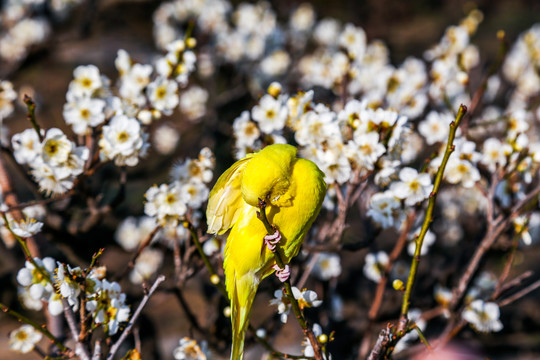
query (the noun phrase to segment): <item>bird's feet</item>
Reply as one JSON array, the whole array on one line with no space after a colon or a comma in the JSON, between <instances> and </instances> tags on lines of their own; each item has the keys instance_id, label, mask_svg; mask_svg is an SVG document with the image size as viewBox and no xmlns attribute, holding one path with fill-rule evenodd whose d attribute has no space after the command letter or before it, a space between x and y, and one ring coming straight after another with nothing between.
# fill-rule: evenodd
<instances>
[{"instance_id":1,"label":"bird's feet","mask_svg":"<svg viewBox=\"0 0 540 360\"><path fill-rule=\"evenodd\" d=\"M278 244L281 239L281 235L279 231L280 230L276 230L274 234L270 235L266 235L264 238L264 242L270 251L274 252L277 244Z\"/></svg>"},{"instance_id":2,"label":"bird's feet","mask_svg":"<svg viewBox=\"0 0 540 360\"><path fill-rule=\"evenodd\" d=\"M286 282L289 277L291 272L290 269L289 265L285 265L284 269L279 268L279 267L276 263L273 267L274 270L276 270L276 275L281 282Z\"/></svg>"}]
</instances>

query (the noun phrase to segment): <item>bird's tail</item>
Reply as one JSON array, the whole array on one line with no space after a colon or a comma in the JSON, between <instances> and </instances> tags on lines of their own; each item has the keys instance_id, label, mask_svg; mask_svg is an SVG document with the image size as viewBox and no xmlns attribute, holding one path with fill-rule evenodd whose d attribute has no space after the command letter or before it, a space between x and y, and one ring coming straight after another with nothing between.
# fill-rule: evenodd
<instances>
[{"instance_id":1,"label":"bird's tail","mask_svg":"<svg viewBox=\"0 0 540 360\"><path fill-rule=\"evenodd\" d=\"M245 335L249 322L250 315L253 302L257 290L258 284L252 276L243 276L242 279L235 279L232 291L228 292L231 299L231 317L233 337L231 355L230 360L242 360L243 355Z\"/></svg>"}]
</instances>

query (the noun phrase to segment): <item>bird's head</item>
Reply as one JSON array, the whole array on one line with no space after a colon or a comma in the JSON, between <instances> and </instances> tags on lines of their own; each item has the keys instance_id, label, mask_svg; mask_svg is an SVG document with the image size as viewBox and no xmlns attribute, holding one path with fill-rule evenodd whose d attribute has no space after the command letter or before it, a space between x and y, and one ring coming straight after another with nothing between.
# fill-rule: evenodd
<instances>
[{"instance_id":1,"label":"bird's head","mask_svg":"<svg viewBox=\"0 0 540 360\"><path fill-rule=\"evenodd\" d=\"M255 155L249 162L243 172L241 190L244 201L250 205L257 207L260 199L265 200L267 203L274 204L283 196L289 187L292 167L296 158L296 147L289 145L275 144L266 147Z\"/></svg>"}]
</instances>

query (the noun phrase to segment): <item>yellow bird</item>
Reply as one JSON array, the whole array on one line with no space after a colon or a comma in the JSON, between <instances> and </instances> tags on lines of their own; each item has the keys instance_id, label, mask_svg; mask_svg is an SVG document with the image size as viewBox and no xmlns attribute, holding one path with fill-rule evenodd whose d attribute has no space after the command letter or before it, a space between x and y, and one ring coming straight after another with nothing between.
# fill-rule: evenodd
<instances>
[{"instance_id":1,"label":"yellow bird","mask_svg":"<svg viewBox=\"0 0 540 360\"><path fill-rule=\"evenodd\" d=\"M254 298L260 281L277 270L276 275L284 282L289 274L288 266L284 269L278 269L272 251L278 241L284 255L284 263L287 264L299 251L304 238L320 210L326 191L324 175L314 163L305 159L297 158L297 149L292 145L273 144L256 153L250 154L235 163L221 175L211 192L206 214L209 234L223 234L232 227L226 243L224 262L227 292L231 303L231 316L233 336L231 360L241 360L243 356L244 340ZM268 235L264 225L257 217L259 199L266 201L266 212L268 220L277 230L274 235Z\"/></svg>"}]
</instances>

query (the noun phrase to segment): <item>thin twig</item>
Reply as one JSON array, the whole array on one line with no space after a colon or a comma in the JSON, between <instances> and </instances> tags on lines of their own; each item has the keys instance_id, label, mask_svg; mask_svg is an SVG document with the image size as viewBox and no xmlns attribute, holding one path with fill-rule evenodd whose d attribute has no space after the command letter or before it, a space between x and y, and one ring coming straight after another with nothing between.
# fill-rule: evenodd
<instances>
[{"instance_id":1,"label":"thin twig","mask_svg":"<svg viewBox=\"0 0 540 360\"><path fill-rule=\"evenodd\" d=\"M540 184L535 188L512 208L510 214L506 217L501 217L502 215L497 218L491 228L492 230L487 232L485 236L476 250L464 274L460 279L459 283L453 291L453 298L451 302L451 307L455 307L458 303L463 295L471 279L484 255L493 244L498 237L511 223L520 213L521 210L540 193Z\"/></svg>"},{"instance_id":2,"label":"thin twig","mask_svg":"<svg viewBox=\"0 0 540 360\"><path fill-rule=\"evenodd\" d=\"M293 294L290 279L287 279L284 283L284 291L283 291L290 303L293 311L305 335L310 342L314 351L314 358L317 360L322 360L323 356L321 346L307 322L300 308L298 303ZM259 208L258 217L263 223L269 236L274 233L274 229L268 221L266 214L266 204L263 200L259 200ZM280 245L276 244L274 255L275 261L279 268L284 269L285 265L282 255L281 256L282 251Z\"/></svg>"},{"instance_id":3,"label":"thin twig","mask_svg":"<svg viewBox=\"0 0 540 360\"><path fill-rule=\"evenodd\" d=\"M185 299L181 287L176 286L170 290L176 297L182 308L192 327L203 335L208 335L206 331L201 327L196 317L191 310L188 303Z\"/></svg>"},{"instance_id":4,"label":"thin twig","mask_svg":"<svg viewBox=\"0 0 540 360\"><path fill-rule=\"evenodd\" d=\"M75 347L77 355L83 360L90 360L90 355L88 351L81 341L80 342L79 333L76 323L75 316L70 306L65 298L62 298L62 304L65 318L71 333L72 338L76 343Z\"/></svg>"},{"instance_id":5,"label":"thin twig","mask_svg":"<svg viewBox=\"0 0 540 360\"><path fill-rule=\"evenodd\" d=\"M228 295L225 287L216 271L212 265L209 259L204 252L198 235L196 231L191 222L185 221L184 225L189 231L191 235L191 238L196 246L197 250L210 274L211 280L223 295L228 300ZM217 278L217 283L215 282Z\"/></svg>"},{"instance_id":6,"label":"thin twig","mask_svg":"<svg viewBox=\"0 0 540 360\"><path fill-rule=\"evenodd\" d=\"M529 270L502 285L502 286L498 295L500 296L503 293L510 289L519 285L523 283L523 281L530 277L534 274L533 272Z\"/></svg>"},{"instance_id":7,"label":"thin twig","mask_svg":"<svg viewBox=\"0 0 540 360\"><path fill-rule=\"evenodd\" d=\"M512 246L504 267L503 271L501 273L497 282L496 287L491 297L493 299L498 298L501 293L502 286L509 274L512 266L513 262L519 243L522 233L525 229L524 227L521 231L514 235L514 238L512 242Z\"/></svg>"},{"instance_id":8,"label":"thin twig","mask_svg":"<svg viewBox=\"0 0 540 360\"><path fill-rule=\"evenodd\" d=\"M371 340L371 330L376 319L383 300L387 282L388 282L388 277L393 267L394 263L401 253L407 242L407 237L416 217L416 211L410 211L406 218L403 229L389 257L388 263L385 268L376 289L375 295L368 313L368 319L369 321L361 343L358 359L364 359L368 352Z\"/></svg>"},{"instance_id":9,"label":"thin twig","mask_svg":"<svg viewBox=\"0 0 540 360\"><path fill-rule=\"evenodd\" d=\"M511 296L503 300L499 301L499 306L502 307L507 305L526 295L531 292L540 287L540 280L535 281L535 282L528 286Z\"/></svg>"},{"instance_id":10,"label":"thin twig","mask_svg":"<svg viewBox=\"0 0 540 360\"><path fill-rule=\"evenodd\" d=\"M398 334L404 333L407 322L407 317L413 285L415 280L416 274L420 260L420 256L424 238L433 219L433 214L435 203L448 160L455 147L453 143L456 133L460 123L467 111L467 106L461 105L455 120L450 125L450 130L446 149L440 166L435 177L433 189L430 195L424 221L419 234L416 240L416 247L412 262L410 271L403 299L400 320L398 327Z\"/></svg>"},{"instance_id":11,"label":"thin twig","mask_svg":"<svg viewBox=\"0 0 540 360\"><path fill-rule=\"evenodd\" d=\"M179 284L180 284L181 274L182 260L179 241L177 233L175 231L175 235L173 241L173 254L175 273L175 281Z\"/></svg>"},{"instance_id":12,"label":"thin twig","mask_svg":"<svg viewBox=\"0 0 540 360\"><path fill-rule=\"evenodd\" d=\"M49 331L46 326L40 325L21 314L9 308L1 302L0 305L0 310L18 319L19 321L32 326L35 329L51 340L52 343L59 348L63 353L73 352L68 348Z\"/></svg>"},{"instance_id":13,"label":"thin twig","mask_svg":"<svg viewBox=\"0 0 540 360\"><path fill-rule=\"evenodd\" d=\"M432 348L430 344L425 336L422 331L417 324L418 323L414 323L412 327L417 333L419 337L421 342L425 345L429 352L430 350L431 352Z\"/></svg>"},{"instance_id":14,"label":"thin twig","mask_svg":"<svg viewBox=\"0 0 540 360\"><path fill-rule=\"evenodd\" d=\"M125 339L126 339L138 318L144 307L150 298L157 288L165 279L165 275L160 275L156 280L148 292L144 296L129 322L117 341L111 346L109 353L106 359L111 360L115 357L114 356Z\"/></svg>"},{"instance_id":15,"label":"thin twig","mask_svg":"<svg viewBox=\"0 0 540 360\"><path fill-rule=\"evenodd\" d=\"M3 195L5 204L9 207L13 207L18 205L18 199L9 176L2 156L0 156L0 191ZM33 237L30 237L26 239L28 246L29 254L31 254L31 257L40 257L39 249ZM15 220L23 220L23 213L19 210L13 213L12 215ZM5 212L0 212L0 215L4 217L5 223L8 224ZM10 235L14 237L14 234Z\"/></svg>"},{"instance_id":16,"label":"thin twig","mask_svg":"<svg viewBox=\"0 0 540 360\"><path fill-rule=\"evenodd\" d=\"M311 258L309 262L306 266L306 268L301 277L297 283L296 286L298 289L302 289L304 286L309 276L316 264L319 257L320 257L320 253L315 253Z\"/></svg>"},{"instance_id":17,"label":"thin twig","mask_svg":"<svg viewBox=\"0 0 540 360\"><path fill-rule=\"evenodd\" d=\"M41 129L37 122L35 114L35 110L36 106L34 102L31 97L26 94L25 93L23 100L27 108L27 119L29 120L37 134L41 143L44 140L43 135L41 131Z\"/></svg>"},{"instance_id":18,"label":"thin twig","mask_svg":"<svg viewBox=\"0 0 540 360\"><path fill-rule=\"evenodd\" d=\"M277 357L278 358L285 360L292 359L299 359L297 360L304 359L316 359L313 357L311 357L303 355L296 355L286 354L275 350L272 346L266 339L262 337L256 336L256 340L268 351L273 358Z\"/></svg>"}]
</instances>

